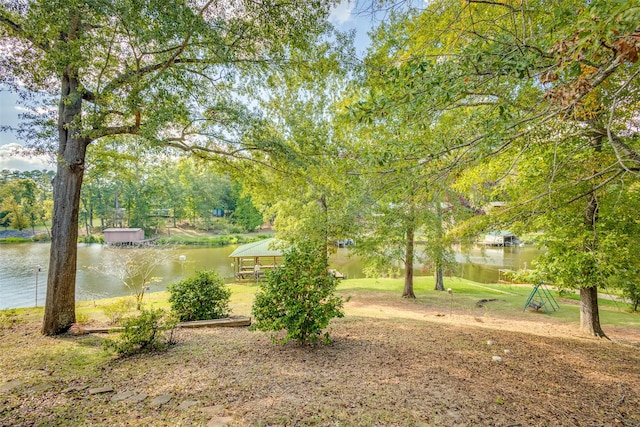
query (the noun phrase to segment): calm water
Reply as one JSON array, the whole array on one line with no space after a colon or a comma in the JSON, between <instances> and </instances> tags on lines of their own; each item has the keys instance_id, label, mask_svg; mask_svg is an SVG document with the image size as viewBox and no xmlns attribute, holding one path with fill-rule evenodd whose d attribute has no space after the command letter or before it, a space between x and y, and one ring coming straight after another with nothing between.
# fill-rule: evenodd
<instances>
[{"instance_id":1,"label":"calm water","mask_svg":"<svg viewBox=\"0 0 640 427\"><path fill-rule=\"evenodd\" d=\"M0 244L0 309L19 307L32 307L36 305L45 305L47 271L49 255L49 244L34 243ZM161 280L151 285L151 292L164 290L168 284L180 280L183 276L187 277L199 270L215 270L225 278L232 278L233 274L231 259L227 257L237 246L229 246L220 248L186 247L167 249L168 261L157 268L153 275ZM519 269L531 265L531 261L541 252L537 249L526 247L474 249L466 254L457 253L456 257L460 265L460 276L484 283L497 281L499 268ZM88 267L100 265L110 255L101 244L83 245L78 246L78 265L76 287L76 299L81 300L90 300L131 294L127 287L116 278L96 272ZM360 260L355 257L348 257L348 249L341 248L331 258L331 266L351 278L364 277ZM182 266L179 260L180 255L186 256L186 262ZM426 273L416 266L416 275ZM35 272L38 265L42 266L40 272ZM124 248L116 250L127 251L136 250Z\"/></svg>"}]
</instances>

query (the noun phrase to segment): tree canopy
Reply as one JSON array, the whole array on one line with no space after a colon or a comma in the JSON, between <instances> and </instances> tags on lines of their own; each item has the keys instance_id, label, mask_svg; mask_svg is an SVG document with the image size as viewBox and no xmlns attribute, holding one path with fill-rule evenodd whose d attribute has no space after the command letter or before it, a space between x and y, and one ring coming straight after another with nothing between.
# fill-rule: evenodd
<instances>
[{"instance_id":1,"label":"tree canopy","mask_svg":"<svg viewBox=\"0 0 640 427\"><path fill-rule=\"evenodd\" d=\"M408 271L413 267L415 233L428 242L427 253L438 276L451 260L448 252L452 239L472 238L481 232L504 228L538 234L548 253L538 261L539 277L563 287L580 288L582 329L591 334L604 336L598 319L597 288L631 283L638 277L632 258L637 227L628 212L636 209L640 150L639 90L640 12L635 0L537 0L433 0L416 5L411 2L371 2L371 8L390 6L388 17L371 33L371 45L363 62L355 61L349 37L330 31L326 20L332 1L254 2L249 0L172 2L119 0L112 2L11 0L0 6L0 82L47 106L47 97L57 98L58 109L42 108L28 113L19 134L44 151L56 145L58 168L54 184L53 239L44 332L50 335L67 329L74 320L75 247L81 199L88 222L94 216L100 191L111 191L104 176L118 169L111 156L132 167L119 171L132 182L143 181L145 156L172 160L176 150L216 162L220 175L242 183L243 194L236 189L236 220L249 228L258 223L260 213L251 209L253 203L291 240L329 243L361 230L362 249L374 259L402 258ZM193 162L185 160L141 186L121 187L119 197L140 224L156 206L145 203L139 192L156 193L177 213L195 218L212 203L224 204L228 194L226 184L200 173ZM28 206L36 188L24 181L24 191L5 201L1 210L8 212L22 203L24 216L3 217L18 224L44 217ZM185 180L196 182L182 204L174 195ZM487 210L490 202L503 202L506 208ZM405 295L412 296L411 277L406 277ZM85 150L91 145L94 150L88 164ZM80 197L86 173L88 191Z\"/></svg>"},{"instance_id":2,"label":"tree canopy","mask_svg":"<svg viewBox=\"0 0 640 427\"><path fill-rule=\"evenodd\" d=\"M64 331L75 322L75 271L79 205L87 147L96 140L131 134L151 145L175 148L209 158L250 159L253 150L269 150L263 140L246 137L255 121L251 113L242 103L234 89L243 75L264 67L285 65L289 48L305 46L324 30L330 1L297 2L209 1L170 2L121 0L112 2L75 1L14 1L4 2L0 8L0 41L4 53L0 61L0 83L16 89L58 97L58 109L30 115L31 122L20 129L20 136L43 147L56 146L58 165L54 186L54 205L51 253L43 333L54 334Z\"/></svg>"},{"instance_id":3,"label":"tree canopy","mask_svg":"<svg viewBox=\"0 0 640 427\"><path fill-rule=\"evenodd\" d=\"M473 208L480 211L490 201L507 201L509 208L484 216L476 216L457 228L472 235L488 227L509 226L529 231L544 231L550 250L553 241L560 252L549 251L547 259L564 253L563 262L554 261L553 280L581 289L581 313L583 330L603 337L597 314L597 288L606 284L608 246L600 228L606 223L604 204L612 190L616 194L636 181L638 161L637 115L638 89L638 7L631 1L609 2L605 1L495 2L472 0L464 2L444 0L430 2L423 10L411 9L397 15L377 31L366 74L370 89L354 106L367 122L384 121L397 111L412 109L404 118L405 122L421 123L433 132L434 138L425 143L411 145L423 165L443 163L429 180L454 177L456 189L463 192Z\"/></svg>"}]
</instances>

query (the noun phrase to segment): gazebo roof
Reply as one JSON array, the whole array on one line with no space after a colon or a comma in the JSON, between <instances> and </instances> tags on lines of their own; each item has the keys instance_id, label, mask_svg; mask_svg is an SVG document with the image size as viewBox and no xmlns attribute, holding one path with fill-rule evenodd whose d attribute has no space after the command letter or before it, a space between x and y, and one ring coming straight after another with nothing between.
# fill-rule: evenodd
<instances>
[{"instance_id":1,"label":"gazebo roof","mask_svg":"<svg viewBox=\"0 0 640 427\"><path fill-rule=\"evenodd\" d=\"M275 238L270 238L268 239L262 240L239 246L228 256L234 258L264 257L282 256L283 254L281 250L277 249L270 249L269 246L273 243L277 242Z\"/></svg>"},{"instance_id":2,"label":"gazebo roof","mask_svg":"<svg viewBox=\"0 0 640 427\"><path fill-rule=\"evenodd\" d=\"M501 231L493 231L486 233L487 235L504 237L508 237L512 236L515 237L515 236L512 232L503 230L499 230Z\"/></svg>"}]
</instances>

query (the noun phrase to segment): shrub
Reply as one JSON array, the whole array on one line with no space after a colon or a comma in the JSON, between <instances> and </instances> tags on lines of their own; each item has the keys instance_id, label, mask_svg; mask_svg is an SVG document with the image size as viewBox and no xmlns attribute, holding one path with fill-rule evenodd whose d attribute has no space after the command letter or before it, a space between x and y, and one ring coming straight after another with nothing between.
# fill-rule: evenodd
<instances>
[{"instance_id":1,"label":"shrub","mask_svg":"<svg viewBox=\"0 0 640 427\"><path fill-rule=\"evenodd\" d=\"M50 242L51 240L51 238L49 234L45 233L38 233L40 234L36 234L30 239L34 242Z\"/></svg>"},{"instance_id":2,"label":"shrub","mask_svg":"<svg viewBox=\"0 0 640 427\"><path fill-rule=\"evenodd\" d=\"M86 236L79 236L78 238L78 242L81 243L89 244L96 243L104 243L104 236L88 235Z\"/></svg>"},{"instance_id":3,"label":"shrub","mask_svg":"<svg viewBox=\"0 0 640 427\"><path fill-rule=\"evenodd\" d=\"M76 323L79 324L84 324L88 323L89 319L89 315L86 313L77 313L76 316Z\"/></svg>"},{"instance_id":4,"label":"shrub","mask_svg":"<svg viewBox=\"0 0 640 427\"><path fill-rule=\"evenodd\" d=\"M329 332L321 333L333 317L343 317L342 307L343 303L341 298L334 295L338 280L326 270L328 266L324 246L306 242L285 252L283 266L278 268L267 276L267 282L262 285L256 296L252 311L255 321L251 328L263 331L287 331L285 338L279 341L282 345L292 339L296 339L299 345L314 344L322 339L325 344L330 342ZM278 342L275 336L271 336L274 342Z\"/></svg>"},{"instance_id":5,"label":"shrub","mask_svg":"<svg viewBox=\"0 0 640 427\"><path fill-rule=\"evenodd\" d=\"M110 304L105 305L102 309L104 313L109 319L109 323L113 325L119 324L122 320L126 314L127 314L134 308L135 304L132 298L121 298L116 301Z\"/></svg>"},{"instance_id":6,"label":"shrub","mask_svg":"<svg viewBox=\"0 0 640 427\"><path fill-rule=\"evenodd\" d=\"M222 278L215 271L199 271L195 276L170 285L168 288L170 294L169 301L171 303L172 309L180 321L186 321L215 319L228 316L229 312L229 308L230 290L225 286Z\"/></svg>"},{"instance_id":7,"label":"shrub","mask_svg":"<svg viewBox=\"0 0 640 427\"><path fill-rule=\"evenodd\" d=\"M105 340L104 344L107 349L113 350L121 356L129 356L135 354L163 350L174 343L173 336L173 332L177 324L177 320L162 309L153 309L147 310L143 309L138 316L126 318L122 322L123 330L118 338ZM166 331L170 331L167 337Z\"/></svg>"}]
</instances>

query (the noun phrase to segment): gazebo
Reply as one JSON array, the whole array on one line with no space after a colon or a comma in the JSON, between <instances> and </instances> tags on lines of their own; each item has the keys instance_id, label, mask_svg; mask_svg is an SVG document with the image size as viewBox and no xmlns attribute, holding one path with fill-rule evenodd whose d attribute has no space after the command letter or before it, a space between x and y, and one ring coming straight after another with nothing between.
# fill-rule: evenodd
<instances>
[{"instance_id":1,"label":"gazebo","mask_svg":"<svg viewBox=\"0 0 640 427\"><path fill-rule=\"evenodd\" d=\"M262 277L265 270L270 270L275 268L281 264L283 255L281 250L272 248L273 244L277 243L275 237L239 246L228 256L234 259L233 265L235 278L239 280L244 280L251 279L258 280Z\"/></svg>"}]
</instances>

